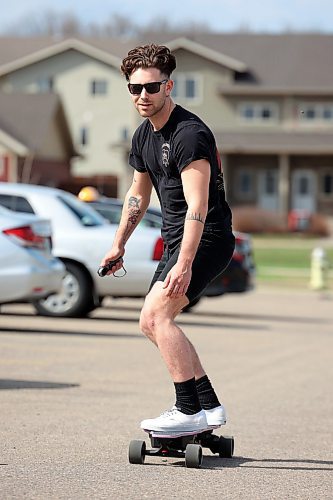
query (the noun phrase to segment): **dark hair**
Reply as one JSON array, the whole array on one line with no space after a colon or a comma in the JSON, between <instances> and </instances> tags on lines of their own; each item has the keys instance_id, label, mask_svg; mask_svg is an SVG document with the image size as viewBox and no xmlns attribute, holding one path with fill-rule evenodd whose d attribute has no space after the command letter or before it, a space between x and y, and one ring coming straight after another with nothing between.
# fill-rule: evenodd
<instances>
[{"instance_id":1,"label":"dark hair","mask_svg":"<svg viewBox=\"0 0 333 500\"><path fill-rule=\"evenodd\" d=\"M160 70L162 74L164 74L169 77L176 67L176 59L168 47L162 45L150 44L149 45L139 46L129 51L127 57L124 58L120 69L126 78L126 80L129 80L131 74L139 68L156 68Z\"/></svg>"}]
</instances>

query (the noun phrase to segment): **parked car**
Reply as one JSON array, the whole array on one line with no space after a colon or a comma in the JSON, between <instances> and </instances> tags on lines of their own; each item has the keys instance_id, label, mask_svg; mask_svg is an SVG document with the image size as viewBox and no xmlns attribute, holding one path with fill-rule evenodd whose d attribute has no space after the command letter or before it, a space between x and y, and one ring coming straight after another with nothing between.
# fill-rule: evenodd
<instances>
[{"instance_id":1,"label":"parked car","mask_svg":"<svg viewBox=\"0 0 333 500\"><path fill-rule=\"evenodd\" d=\"M119 224L120 221L123 203L120 199L109 198L99 201L89 202L90 207L91 206L99 213L111 223L115 224ZM162 228L162 217L160 209L152 207L148 207L146 212L139 224L139 226L155 228L160 229Z\"/></svg>"},{"instance_id":2,"label":"parked car","mask_svg":"<svg viewBox=\"0 0 333 500\"><path fill-rule=\"evenodd\" d=\"M203 295L209 297L222 295L226 293L240 293L248 291L254 288L255 282L255 267L251 237L248 233L235 232L235 250L231 261L227 269L213 281L210 284L206 289ZM114 198L102 198L89 201L89 205L99 212L105 218L114 223L118 224L120 220L122 207L122 201ZM160 228L162 227L162 217L161 210L156 207L149 207L141 222L142 226ZM191 307L198 303L200 299L198 299L194 302L192 302ZM190 310L189 306L186 310Z\"/></svg>"},{"instance_id":3,"label":"parked car","mask_svg":"<svg viewBox=\"0 0 333 500\"><path fill-rule=\"evenodd\" d=\"M60 290L65 270L63 263L52 255L51 225L50 221L31 215L14 213L0 206L0 303L35 300L49 295Z\"/></svg>"},{"instance_id":4,"label":"parked car","mask_svg":"<svg viewBox=\"0 0 333 500\"><path fill-rule=\"evenodd\" d=\"M159 229L148 227L141 227L136 230L126 246L124 265L128 273L122 278L100 278L97 273L101 259L110 248L117 228L116 224L111 224L93 208L70 193L54 188L26 184L0 183L0 204L11 210L35 214L51 219L53 228L53 254L62 260L66 267L66 271L61 291L44 299L34 301L35 308L40 314L50 316L84 316L100 304L105 296L122 297L142 297L146 295L148 287L163 250L163 244Z\"/></svg>"}]
</instances>

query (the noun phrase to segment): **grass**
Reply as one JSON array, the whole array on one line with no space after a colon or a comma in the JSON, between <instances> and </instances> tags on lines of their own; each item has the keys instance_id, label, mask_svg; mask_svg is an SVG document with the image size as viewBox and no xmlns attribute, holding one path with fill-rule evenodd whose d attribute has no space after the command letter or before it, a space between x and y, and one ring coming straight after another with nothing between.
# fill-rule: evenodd
<instances>
[{"instance_id":1,"label":"grass","mask_svg":"<svg viewBox=\"0 0 333 500\"><path fill-rule=\"evenodd\" d=\"M264 235L266 236L253 236L252 238L257 274L257 285L264 284L297 288L308 288L310 279L312 254L313 249L317 247L321 247L325 249L328 263L330 268L328 272L328 284L329 288L333 288L333 243L329 240L319 240L297 235L292 235L285 237Z\"/></svg>"}]
</instances>

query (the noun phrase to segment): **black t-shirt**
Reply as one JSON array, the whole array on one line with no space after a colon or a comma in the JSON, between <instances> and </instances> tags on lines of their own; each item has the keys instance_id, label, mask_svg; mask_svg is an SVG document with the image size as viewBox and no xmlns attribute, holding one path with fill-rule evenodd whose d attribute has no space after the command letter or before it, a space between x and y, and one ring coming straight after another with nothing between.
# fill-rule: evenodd
<instances>
[{"instance_id":1,"label":"black t-shirt","mask_svg":"<svg viewBox=\"0 0 333 500\"><path fill-rule=\"evenodd\" d=\"M161 130L154 131L149 119L145 120L134 133L129 160L130 165L140 172L148 172L157 193L161 206L163 220L162 235L163 239L171 247L179 243L183 235L185 215L188 207L184 196L181 177L182 170L193 161L201 159L209 160L211 173L209 189L208 211L205 226L214 226L231 231L231 212L225 198L222 167L220 158L212 132L199 117L176 104L167 122Z\"/></svg>"}]
</instances>

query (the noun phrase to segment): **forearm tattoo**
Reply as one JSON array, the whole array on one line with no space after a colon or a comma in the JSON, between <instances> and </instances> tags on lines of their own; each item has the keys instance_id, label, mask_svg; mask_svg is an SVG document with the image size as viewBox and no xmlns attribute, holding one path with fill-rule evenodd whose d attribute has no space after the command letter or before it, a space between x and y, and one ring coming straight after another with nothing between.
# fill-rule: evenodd
<instances>
[{"instance_id":1,"label":"forearm tattoo","mask_svg":"<svg viewBox=\"0 0 333 500\"><path fill-rule=\"evenodd\" d=\"M192 212L187 212L185 219L186 220L195 220L201 222L203 224L204 224L204 220L201 214L200 213Z\"/></svg>"},{"instance_id":2,"label":"forearm tattoo","mask_svg":"<svg viewBox=\"0 0 333 500\"><path fill-rule=\"evenodd\" d=\"M141 211L139 207L140 205L140 200L137 198L133 196L132 195L129 199L128 204L128 219L126 228L124 236L124 243L126 242L131 233L135 227L137 223L141 213Z\"/></svg>"},{"instance_id":3,"label":"forearm tattoo","mask_svg":"<svg viewBox=\"0 0 333 500\"><path fill-rule=\"evenodd\" d=\"M132 195L129 199L128 204L129 218L129 222L132 224L136 224L137 220L141 213L141 211L139 207L139 199L133 196Z\"/></svg>"}]
</instances>

